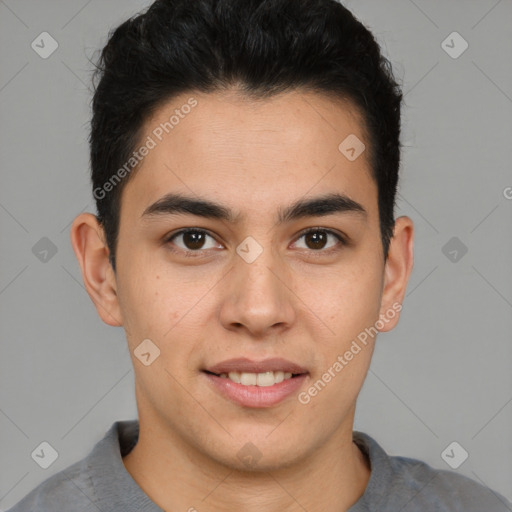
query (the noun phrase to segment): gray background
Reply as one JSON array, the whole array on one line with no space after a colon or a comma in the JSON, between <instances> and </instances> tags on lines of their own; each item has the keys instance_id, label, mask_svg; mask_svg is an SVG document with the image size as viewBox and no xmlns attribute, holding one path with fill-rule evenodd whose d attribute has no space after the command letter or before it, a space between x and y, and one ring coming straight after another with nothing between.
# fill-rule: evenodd
<instances>
[{"instance_id":1,"label":"gray background","mask_svg":"<svg viewBox=\"0 0 512 512\"><path fill-rule=\"evenodd\" d=\"M404 88L403 135L404 152L397 214L410 215L416 224L415 264L398 328L379 337L372 366L359 401L355 428L372 434L388 452L422 459L435 467L449 469L440 453L455 440L470 454L457 471L479 481L512 499L512 275L511 198L512 176L512 2L508 0L392 0L350 0L343 3L375 33ZM105 42L108 30L150 3L142 0L0 0L0 160L1 164L0 213L1 237L0 300L1 357L0 362L0 508L7 509L41 481L86 455L116 419L136 418L133 372L122 329L103 325L84 289L69 239L70 221L83 210L95 212L88 177L88 132L91 66L88 61ZM41 469L30 456L41 441L48 441L60 456L47 470ZM42 59L30 45L45 30L60 44L50 58ZM470 44L459 58L452 58L440 44L455 30ZM58 250L44 262L33 247L46 236ZM457 237L455 245L442 249L452 237ZM460 40L449 44L460 49Z\"/></svg>"}]
</instances>

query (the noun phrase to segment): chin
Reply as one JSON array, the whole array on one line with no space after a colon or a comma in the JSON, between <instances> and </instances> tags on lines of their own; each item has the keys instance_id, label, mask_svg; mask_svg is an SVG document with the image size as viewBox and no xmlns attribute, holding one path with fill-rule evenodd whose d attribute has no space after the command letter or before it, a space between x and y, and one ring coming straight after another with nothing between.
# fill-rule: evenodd
<instances>
[{"instance_id":1,"label":"chin","mask_svg":"<svg viewBox=\"0 0 512 512\"><path fill-rule=\"evenodd\" d=\"M300 462L306 456L306 452L298 451L298 444L292 437L274 436L268 434L273 430L265 428L256 433L253 437L245 431L243 438L237 436L233 433L234 442L227 446L222 447L221 453L210 453L210 457L219 460L217 461L233 470L244 472L251 472L255 473L273 471L284 469Z\"/></svg>"}]
</instances>

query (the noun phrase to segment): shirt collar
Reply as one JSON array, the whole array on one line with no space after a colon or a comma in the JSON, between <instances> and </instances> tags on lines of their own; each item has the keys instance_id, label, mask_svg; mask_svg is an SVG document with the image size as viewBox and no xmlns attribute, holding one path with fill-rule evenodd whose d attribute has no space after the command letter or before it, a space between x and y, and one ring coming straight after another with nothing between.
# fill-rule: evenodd
<instances>
[{"instance_id":1,"label":"shirt collar","mask_svg":"<svg viewBox=\"0 0 512 512\"><path fill-rule=\"evenodd\" d=\"M126 469L121 459L134 447L138 440L139 428L138 420L115 421L103 439L96 444L88 458L88 466L91 471L91 476L96 496L100 510L122 510L126 512L165 512L156 505L144 492Z\"/></svg>"},{"instance_id":2,"label":"shirt collar","mask_svg":"<svg viewBox=\"0 0 512 512\"><path fill-rule=\"evenodd\" d=\"M378 510L385 497L387 496L392 485L393 477L393 469L388 455L378 443L369 435L359 431L353 431L353 440L367 458L369 459L371 472L365 491L358 501L347 511L350 512L358 512ZM379 497L379 502L375 503L376 497Z\"/></svg>"},{"instance_id":3,"label":"shirt collar","mask_svg":"<svg viewBox=\"0 0 512 512\"><path fill-rule=\"evenodd\" d=\"M99 507L103 510L123 510L127 512L164 512L145 493L126 469L121 458L130 452L138 441L139 429L139 420L124 420L114 422L102 440L97 443L87 458L87 465L89 469ZM353 440L370 461L371 471L370 477L364 493L356 503L350 508L348 512L362 512L375 508L375 496L386 497L386 490L390 488L393 472L388 456L378 443L368 435L362 432L353 431Z\"/></svg>"}]
</instances>

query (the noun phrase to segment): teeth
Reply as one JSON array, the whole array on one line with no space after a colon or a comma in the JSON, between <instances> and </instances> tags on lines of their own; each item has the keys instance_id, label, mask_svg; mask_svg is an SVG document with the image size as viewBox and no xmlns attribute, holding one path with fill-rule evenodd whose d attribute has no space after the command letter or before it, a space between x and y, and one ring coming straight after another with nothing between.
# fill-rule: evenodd
<instances>
[{"instance_id":1,"label":"teeth","mask_svg":"<svg viewBox=\"0 0 512 512\"><path fill-rule=\"evenodd\" d=\"M236 372L230 372L227 375L233 382L237 383L241 383L240 373ZM225 375L227 374L223 374Z\"/></svg>"},{"instance_id":2,"label":"teeth","mask_svg":"<svg viewBox=\"0 0 512 512\"><path fill-rule=\"evenodd\" d=\"M274 385L292 377L292 372L275 371L277 372L270 371L268 372L260 373L232 372L219 374L221 378L228 378L234 382L244 385L255 385L263 387Z\"/></svg>"}]
</instances>

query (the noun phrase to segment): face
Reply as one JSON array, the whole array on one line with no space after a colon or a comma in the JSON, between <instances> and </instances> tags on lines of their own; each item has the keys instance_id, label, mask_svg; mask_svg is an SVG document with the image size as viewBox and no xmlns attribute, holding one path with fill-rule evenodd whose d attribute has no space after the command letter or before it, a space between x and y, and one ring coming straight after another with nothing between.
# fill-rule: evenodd
<instances>
[{"instance_id":1,"label":"face","mask_svg":"<svg viewBox=\"0 0 512 512\"><path fill-rule=\"evenodd\" d=\"M232 92L211 94L189 93L173 99L146 122L143 142L150 136L155 143L123 190L115 274L108 272L113 294L98 292L93 297L104 322L125 327L136 378L136 392L140 420L204 456L232 467L244 468L239 454L250 441L262 455L258 467L267 470L303 459L352 428L355 403L370 364L376 322L380 331L391 329L396 323L410 267L411 238L392 242L391 259L384 265L380 235L376 185L370 174L366 150L354 161L337 148L351 134L368 146L358 115L348 104L309 92L293 92L255 103ZM235 357L258 362L277 357L299 366L301 375L247 394L239 384L204 371ZM196 102L167 133L157 128L192 97Z\"/></svg>"}]
</instances>

